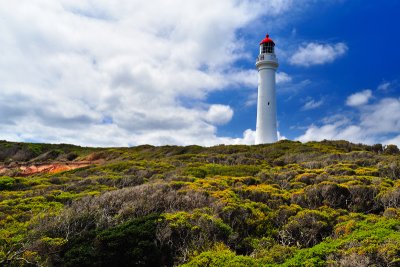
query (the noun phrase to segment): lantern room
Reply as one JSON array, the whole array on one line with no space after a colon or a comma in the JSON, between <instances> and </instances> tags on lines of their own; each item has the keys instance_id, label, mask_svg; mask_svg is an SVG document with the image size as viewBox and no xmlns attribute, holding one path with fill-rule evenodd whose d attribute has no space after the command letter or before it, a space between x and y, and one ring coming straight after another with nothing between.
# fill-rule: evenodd
<instances>
[{"instance_id":1,"label":"lantern room","mask_svg":"<svg viewBox=\"0 0 400 267\"><path fill-rule=\"evenodd\" d=\"M264 38L260 43L260 54L270 53L274 53L274 48L275 44L273 40L269 38L269 36L267 33L266 38Z\"/></svg>"}]
</instances>

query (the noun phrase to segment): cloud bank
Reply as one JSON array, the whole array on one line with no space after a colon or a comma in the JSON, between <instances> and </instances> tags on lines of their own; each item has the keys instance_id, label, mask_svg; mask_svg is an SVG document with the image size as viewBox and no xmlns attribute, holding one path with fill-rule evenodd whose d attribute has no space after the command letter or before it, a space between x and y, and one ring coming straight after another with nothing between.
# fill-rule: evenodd
<instances>
[{"instance_id":1,"label":"cloud bank","mask_svg":"<svg viewBox=\"0 0 400 267\"><path fill-rule=\"evenodd\" d=\"M299 47L297 51L290 57L289 62L294 65L303 66L308 67L314 65L320 65L333 62L333 61L342 56L346 53L348 49L347 45L343 43L331 44L323 44L313 42L306 44Z\"/></svg>"},{"instance_id":2,"label":"cloud bank","mask_svg":"<svg viewBox=\"0 0 400 267\"><path fill-rule=\"evenodd\" d=\"M366 104L372 96L372 91L367 89L360 92L355 93L351 95L347 98L346 103L349 106L360 106Z\"/></svg>"},{"instance_id":3,"label":"cloud bank","mask_svg":"<svg viewBox=\"0 0 400 267\"><path fill-rule=\"evenodd\" d=\"M254 72L232 68L235 61L250 57L244 49L243 41L236 36L236 31L244 27L267 11L269 16L277 16L288 10L293 1L238 1L234 0L168 1L157 0L149 2L120 0L116 1L66 0L55 1L25 0L16 2L0 2L0 54L0 139L43 142L64 143L97 146L119 146L143 144L192 144L209 145L221 143L248 143L252 132L246 130L242 138L217 137L217 126L228 123L235 112L230 106L206 103L207 94L230 87L253 85ZM288 80L289 76L283 73L277 79Z\"/></svg>"},{"instance_id":4,"label":"cloud bank","mask_svg":"<svg viewBox=\"0 0 400 267\"><path fill-rule=\"evenodd\" d=\"M388 97L382 99L375 103L368 104L368 100L373 96L371 90L366 90L350 95L347 100L349 106L357 108L357 113L348 116L336 114L324 119L321 125L317 125L313 124L309 126L305 133L296 139L303 142L315 140L318 141L325 139L346 140L358 143L360 142L368 144L380 143L387 144L393 144L400 145L400 115L400 99ZM354 116L354 118L349 118Z\"/></svg>"}]
</instances>

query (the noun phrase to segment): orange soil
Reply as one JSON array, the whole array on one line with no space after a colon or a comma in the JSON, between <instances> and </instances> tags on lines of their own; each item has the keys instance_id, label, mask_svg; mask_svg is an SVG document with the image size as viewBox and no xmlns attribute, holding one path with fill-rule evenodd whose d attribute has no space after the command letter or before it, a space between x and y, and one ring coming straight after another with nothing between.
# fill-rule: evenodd
<instances>
[{"instance_id":1,"label":"orange soil","mask_svg":"<svg viewBox=\"0 0 400 267\"><path fill-rule=\"evenodd\" d=\"M67 163L63 162L53 163L36 163L38 164L31 163L15 164L11 166L0 165L0 175L10 171L15 170L21 175L27 176L39 173L55 173L63 171L71 170L84 167L91 165L101 163L98 161L82 161L80 162L73 162Z\"/></svg>"}]
</instances>

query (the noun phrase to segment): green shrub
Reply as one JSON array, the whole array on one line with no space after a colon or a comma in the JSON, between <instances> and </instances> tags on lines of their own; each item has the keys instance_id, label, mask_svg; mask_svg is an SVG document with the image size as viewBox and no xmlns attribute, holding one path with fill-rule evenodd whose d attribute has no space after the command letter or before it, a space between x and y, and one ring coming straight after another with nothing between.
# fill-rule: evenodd
<instances>
[{"instance_id":1,"label":"green shrub","mask_svg":"<svg viewBox=\"0 0 400 267\"><path fill-rule=\"evenodd\" d=\"M315 245L322 241L323 238L329 236L331 233L333 228L334 218L329 213L313 210L303 210L298 213L294 216L290 218L288 222L282 229L279 233L281 242L286 245L297 245L303 247L310 247Z\"/></svg>"},{"instance_id":2,"label":"green shrub","mask_svg":"<svg viewBox=\"0 0 400 267\"><path fill-rule=\"evenodd\" d=\"M250 257L237 255L233 252L227 249L226 250L212 251L203 252L198 256L194 258L189 262L185 264L181 265L181 267L201 267L205 266L212 267L222 267L226 266L235 267L261 266L263 265L254 259Z\"/></svg>"},{"instance_id":3,"label":"green shrub","mask_svg":"<svg viewBox=\"0 0 400 267\"><path fill-rule=\"evenodd\" d=\"M394 155L399 154L400 152L399 148L395 145L391 144L384 146L384 152L385 154Z\"/></svg>"},{"instance_id":4,"label":"green shrub","mask_svg":"<svg viewBox=\"0 0 400 267\"><path fill-rule=\"evenodd\" d=\"M325 182L320 184L306 187L303 191L297 192L292 195L292 202L306 208L313 209L317 208L321 206L328 206L332 208L347 208L350 203L351 197L350 191L345 187L332 183L327 183Z\"/></svg>"},{"instance_id":5,"label":"green shrub","mask_svg":"<svg viewBox=\"0 0 400 267\"><path fill-rule=\"evenodd\" d=\"M198 178L203 178L207 176L214 176L218 175L223 176L231 176L236 177L249 176L253 176L259 172L261 168L257 166L247 165L241 165L229 166L217 164L208 164L201 167L192 167L188 168L185 172L186 175L192 175Z\"/></svg>"},{"instance_id":6,"label":"green shrub","mask_svg":"<svg viewBox=\"0 0 400 267\"><path fill-rule=\"evenodd\" d=\"M93 161L98 164L66 172L17 177L18 171L13 170L5 177L0 177L0 266L43 266L176 266L183 263L189 266L324 266L358 265L395 266L400 262L400 230L399 213L400 162L395 147L386 148L386 154L380 146L369 146L341 141L312 142L304 144L287 140L271 144L253 146L237 145L222 145L208 148L196 146L167 146L157 147L146 145L128 148L84 148L75 146L0 142L0 159L7 167L18 168L18 164L11 161L66 161L70 159Z\"/></svg>"},{"instance_id":7,"label":"green shrub","mask_svg":"<svg viewBox=\"0 0 400 267\"><path fill-rule=\"evenodd\" d=\"M168 251L157 246L156 237L156 227L160 217L156 214L133 219L117 226L96 233L92 231L73 240L69 241L63 254L62 260L66 266L146 266L154 266L169 265L171 260L168 255Z\"/></svg>"},{"instance_id":8,"label":"green shrub","mask_svg":"<svg viewBox=\"0 0 400 267\"><path fill-rule=\"evenodd\" d=\"M3 176L1 176L0 179L0 191L5 190L11 190L16 183L16 179L11 177Z\"/></svg>"}]
</instances>

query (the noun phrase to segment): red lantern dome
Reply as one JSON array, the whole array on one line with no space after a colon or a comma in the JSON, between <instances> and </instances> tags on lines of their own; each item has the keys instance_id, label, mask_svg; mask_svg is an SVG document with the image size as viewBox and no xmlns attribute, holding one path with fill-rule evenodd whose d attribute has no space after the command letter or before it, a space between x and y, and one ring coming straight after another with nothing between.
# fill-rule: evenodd
<instances>
[{"instance_id":1,"label":"red lantern dome","mask_svg":"<svg viewBox=\"0 0 400 267\"><path fill-rule=\"evenodd\" d=\"M267 33L266 38L263 39L260 43L260 45L266 43L273 43L271 44L275 45L274 41L271 39L270 39L268 34Z\"/></svg>"}]
</instances>

